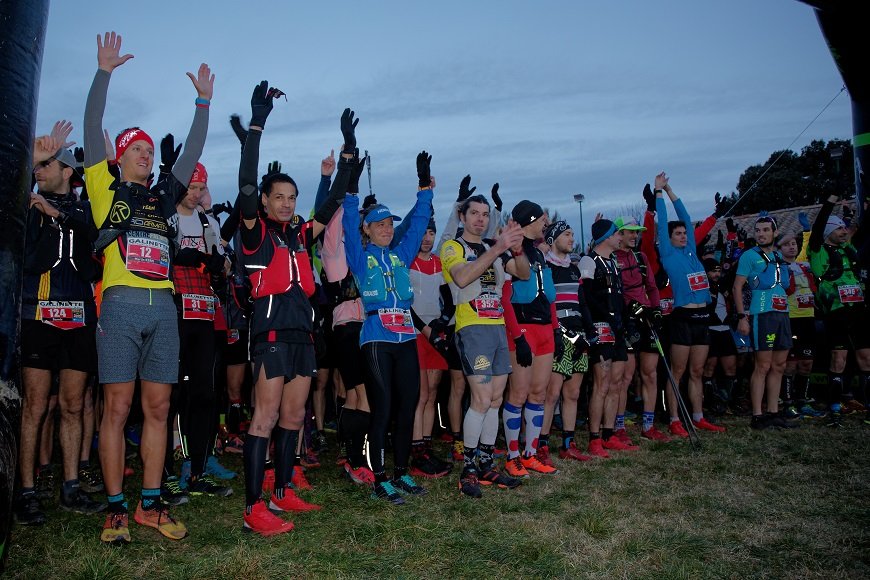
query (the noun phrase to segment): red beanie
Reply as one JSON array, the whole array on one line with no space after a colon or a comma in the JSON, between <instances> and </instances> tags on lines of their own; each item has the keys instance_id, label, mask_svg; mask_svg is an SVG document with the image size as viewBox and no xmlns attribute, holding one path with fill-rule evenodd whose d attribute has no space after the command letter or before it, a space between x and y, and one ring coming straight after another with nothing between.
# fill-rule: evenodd
<instances>
[{"instance_id":1,"label":"red beanie","mask_svg":"<svg viewBox=\"0 0 870 580\"><path fill-rule=\"evenodd\" d=\"M190 183L202 183L207 184L208 174L205 167L201 163L197 163L194 171L190 179Z\"/></svg>"},{"instance_id":2,"label":"red beanie","mask_svg":"<svg viewBox=\"0 0 870 580\"><path fill-rule=\"evenodd\" d=\"M137 128L131 128L118 135L115 143L116 155L116 159L120 159L131 144L135 141L144 140L154 148L154 143L150 136L142 130Z\"/></svg>"}]
</instances>

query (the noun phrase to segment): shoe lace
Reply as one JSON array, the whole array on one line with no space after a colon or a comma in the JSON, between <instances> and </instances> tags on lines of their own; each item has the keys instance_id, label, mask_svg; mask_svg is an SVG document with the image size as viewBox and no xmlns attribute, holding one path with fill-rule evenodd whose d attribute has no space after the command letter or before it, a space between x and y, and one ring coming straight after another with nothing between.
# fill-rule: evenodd
<instances>
[{"instance_id":1,"label":"shoe lace","mask_svg":"<svg viewBox=\"0 0 870 580\"><path fill-rule=\"evenodd\" d=\"M386 496L393 496L398 494L394 486L389 482L383 482L379 484L381 488Z\"/></svg>"},{"instance_id":2,"label":"shoe lace","mask_svg":"<svg viewBox=\"0 0 870 580\"><path fill-rule=\"evenodd\" d=\"M401 477L400 480L405 486L410 488L414 488L418 487L418 486L411 476L406 474Z\"/></svg>"}]
</instances>

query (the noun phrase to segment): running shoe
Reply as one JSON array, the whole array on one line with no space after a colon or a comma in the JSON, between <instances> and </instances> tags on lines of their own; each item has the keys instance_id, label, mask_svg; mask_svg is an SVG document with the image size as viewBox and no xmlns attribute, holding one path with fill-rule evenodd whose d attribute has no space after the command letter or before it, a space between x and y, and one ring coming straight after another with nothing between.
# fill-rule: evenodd
<instances>
[{"instance_id":1,"label":"running shoe","mask_svg":"<svg viewBox=\"0 0 870 580\"><path fill-rule=\"evenodd\" d=\"M294 512L302 512L317 511L321 509L321 506L306 502L297 496L293 490L285 486L283 496L280 500L274 493L270 495L269 509L273 511Z\"/></svg>"},{"instance_id":2,"label":"running shoe","mask_svg":"<svg viewBox=\"0 0 870 580\"><path fill-rule=\"evenodd\" d=\"M765 430L771 427L769 419L769 416L765 414L766 415L753 415L750 421L750 425L751 429L758 430Z\"/></svg>"},{"instance_id":3,"label":"running shoe","mask_svg":"<svg viewBox=\"0 0 870 580\"><path fill-rule=\"evenodd\" d=\"M102 512L108 507L107 503L96 501L92 499L83 491L79 487L75 491L67 495L62 492L59 504L61 508L66 511L87 515Z\"/></svg>"},{"instance_id":4,"label":"running shoe","mask_svg":"<svg viewBox=\"0 0 870 580\"><path fill-rule=\"evenodd\" d=\"M306 478L303 469L298 467L294 467L291 478L291 484L295 489L302 490L309 490L313 489L313 488Z\"/></svg>"},{"instance_id":5,"label":"running shoe","mask_svg":"<svg viewBox=\"0 0 870 580\"><path fill-rule=\"evenodd\" d=\"M433 449L427 447L425 453L436 467L441 471L445 470L449 473L453 468L453 461L445 461L439 458L435 453Z\"/></svg>"},{"instance_id":6,"label":"running shoe","mask_svg":"<svg viewBox=\"0 0 870 580\"><path fill-rule=\"evenodd\" d=\"M813 405L807 402L802 405L799 410L802 416L812 418L820 418L824 417L828 414L824 411L816 409Z\"/></svg>"},{"instance_id":7,"label":"running shoe","mask_svg":"<svg viewBox=\"0 0 870 580\"><path fill-rule=\"evenodd\" d=\"M795 405L788 405L783 409L782 414L785 419L798 419L801 417L801 413Z\"/></svg>"},{"instance_id":8,"label":"running shoe","mask_svg":"<svg viewBox=\"0 0 870 580\"><path fill-rule=\"evenodd\" d=\"M383 499L395 505L402 505L406 502L389 481L377 482L373 484L373 491L371 497L374 499Z\"/></svg>"},{"instance_id":9,"label":"running shoe","mask_svg":"<svg viewBox=\"0 0 870 580\"><path fill-rule=\"evenodd\" d=\"M90 466L79 471L80 488L87 493L98 493L104 491L104 482L97 466Z\"/></svg>"},{"instance_id":10,"label":"running shoe","mask_svg":"<svg viewBox=\"0 0 870 580\"><path fill-rule=\"evenodd\" d=\"M848 400L842 404L842 412L844 415L859 412L864 412L866 409L864 404L857 400L853 398Z\"/></svg>"},{"instance_id":11,"label":"running shoe","mask_svg":"<svg viewBox=\"0 0 870 580\"><path fill-rule=\"evenodd\" d=\"M536 455L539 461L544 465L550 467L554 467L554 465L550 455L549 445L539 445L537 450Z\"/></svg>"},{"instance_id":12,"label":"running shoe","mask_svg":"<svg viewBox=\"0 0 870 580\"><path fill-rule=\"evenodd\" d=\"M346 445L343 441L340 444L338 455L337 453L336 465L341 466L347 463L348 458Z\"/></svg>"},{"instance_id":13,"label":"running shoe","mask_svg":"<svg viewBox=\"0 0 870 580\"><path fill-rule=\"evenodd\" d=\"M623 443L632 447L634 444L631 438L627 434L626 428L615 430L614 435L616 437Z\"/></svg>"},{"instance_id":14,"label":"running shoe","mask_svg":"<svg viewBox=\"0 0 870 580\"><path fill-rule=\"evenodd\" d=\"M327 439L325 435L322 431L316 431L312 436L312 445L315 452L320 453L328 450L328 443Z\"/></svg>"},{"instance_id":15,"label":"running shoe","mask_svg":"<svg viewBox=\"0 0 870 580\"><path fill-rule=\"evenodd\" d=\"M162 535L170 539L176 540L180 540L187 536L188 532L186 526L181 522L174 519L169 513L169 508L166 504L159 502L151 509L143 509L141 500L137 506L134 516L134 520L141 525L157 529Z\"/></svg>"},{"instance_id":16,"label":"running shoe","mask_svg":"<svg viewBox=\"0 0 870 580\"><path fill-rule=\"evenodd\" d=\"M521 463L527 471L533 471L538 473L554 475L559 473L559 470L555 467L546 465L540 461L537 455L531 455L527 457L523 456L521 458Z\"/></svg>"},{"instance_id":17,"label":"running shoe","mask_svg":"<svg viewBox=\"0 0 870 580\"><path fill-rule=\"evenodd\" d=\"M16 522L21 525L43 525L46 521L46 516L41 510L41 506L35 493L29 493L25 495L19 495L13 512Z\"/></svg>"},{"instance_id":18,"label":"running shoe","mask_svg":"<svg viewBox=\"0 0 870 580\"><path fill-rule=\"evenodd\" d=\"M478 474L478 478L479 484L485 486L494 485L503 489L514 489L522 484L522 480L500 472L494 467L494 466L489 468L489 469Z\"/></svg>"},{"instance_id":19,"label":"running shoe","mask_svg":"<svg viewBox=\"0 0 870 580\"><path fill-rule=\"evenodd\" d=\"M128 464L125 464L123 473L125 478L126 477L130 477L134 475L135 473L134 469Z\"/></svg>"},{"instance_id":20,"label":"running shoe","mask_svg":"<svg viewBox=\"0 0 870 580\"><path fill-rule=\"evenodd\" d=\"M833 411L829 413L828 421L825 424L826 427L835 428L839 428L843 426L842 419L842 414L837 411Z\"/></svg>"},{"instance_id":21,"label":"running shoe","mask_svg":"<svg viewBox=\"0 0 870 580\"><path fill-rule=\"evenodd\" d=\"M454 462L464 462L464 441L460 439L454 439L452 447L452 458Z\"/></svg>"},{"instance_id":22,"label":"running shoe","mask_svg":"<svg viewBox=\"0 0 870 580\"><path fill-rule=\"evenodd\" d=\"M651 428L641 433L641 437L648 440L655 441L663 442L667 442L671 441L670 437L669 437L660 431L655 427L651 427Z\"/></svg>"},{"instance_id":23,"label":"running shoe","mask_svg":"<svg viewBox=\"0 0 870 580\"><path fill-rule=\"evenodd\" d=\"M609 460L610 456L604 448L604 444L601 438L597 438L595 439L590 439L588 450L589 455Z\"/></svg>"},{"instance_id":24,"label":"running shoe","mask_svg":"<svg viewBox=\"0 0 870 580\"><path fill-rule=\"evenodd\" d=\"M412 459L410 473L414 476L428 478L435 478L442 477L448 474L449 470L443 468L432 460L428 453L424 453Z\"/></svg>"},{"instance_id":25,"label":"running shoe","mask_svg":"<svg viewBox=\"0 0 870 580\"><path fill-rule=\"evenodd\" d=\"M189 496L186 490L181 488L179 479L175 476L170 476L161 484L161 500L172 506L176 506L188 503L189 499Z\"/></svg>"},{"instance_id":26,"label":"running shoe","mask_svg":"<svg viewBox=\"0 0 870 580\"><path fill-rule=\"evenodd\" d=\"M477 499L482 497L482 493L480 488L480 484L476 470L472 469L464 469L459 479L458 488L461 494Z\"/></svg>"},{"instance_id":27,"label":"running shoe","mask_svg":"<svg viewBox=\"0 0 870 580\"><path fill-rule=\"evenodd\" d=\"M121 545L129 544L131 541L131 536L129 530L128 515L127 511L112 512L110 511L107 515L100 538L103 543Z\"/></svg>"},{"instance_id":28,"label":"running shoe","mask_svg":"<svg viewBox=\"0 0 870 580\"><path fill-rule=\"evenodd\" d=\"M371 485L374 483L375 479L373 472L366 467L352 468L349 462L346 462L343 467L345 475L350 481L356 484L362 484Z\"/></svg>"},{"instance_id":29,"label":"running shoe","mask_svg":"<svg viewBox=\"0 0 870 580\"><path fill-rule=\"evenodd\" d=\"M206 474L222 480L229 480L234 479L237 475L237 473L227 468L220 463L215 455L210 455L207 460L204 472Z\"/></svg>"},{"instance_id":30,"label":"running shoe","mask_svg":"<svg viewBox=\"0 0 870 580\"><path fill-rule=\"evenodd\" d=\"M501 459L506 457L507 455L507 450L503 448L495 448L493 451L492 455L494 458Z\"/></svg>"},{"instance_id":31,"label":"running shoe","mask_svg":"<svg viewBox=\"0 0 870 580\"><path fill-rule=\"evenodd\" d=\"M726 428L720 425L716 425L708 421L706 418L702 417L699 421L693 421L693 423L697 429L721 433L726 432Z\"/></svg>"},{"instance_id":32,"label":"running shoe","mask_svg":"<svg viewBox=\"0 0 870 580\"><path fill-rule=\"evenodd\" d=\"M529 478L529 471L524 467L520 455L514 458L506 460L505 470L511 477L518 478Z\"/></svg>"},{"instance_id":33,"label":"running shoe","mask_svg":"<svg viewBox=\"0 0 870 580\"><path fill-rule=\"evenodd\" d=\"M559 458L565 460L588 461L592 460L592 457L581 452L577 447L575 442L571 441L568 448L559 450Z\"/></svg>"},{"instance_id":34,"label":"running shoe","mask_svg":"<svg viewBox=\"0 0 870 580\"><path fill-rule=\"evenodd\" d=\"M224 453L243 454L244 443L241 438L237 435L230 434L227 439L224 445Z\"/></svg>"},{"instance_id":35,"label":"running shoe","mask_svg":"<svg viewBox=\"0 0 870 580\"><path fill-rule=\"evenodd\" d=\"M445 431L439 436L439 440L443 442L450 443L452 443L454 439L451 433Z\"/></svg>"},{"instance_id":36,"label":"running shoe","mask_svg":"<svg viewBox=\"0 0 870 580\"><path fill-rule=\"evenodd\" d=\"M205 495L216 497L230 497L233 493L233 489L228 486L222 486L214 479L209 475L204 474L190 481L188 487L189 494L194 496Z\"/></svg>"},{"instance_id":37,"label":"running shoe","mask_svg":"<svg viewBox=\"0 0 870 580\"><path fill-rule=\"evenodd\" d=\"M794 429L799 428L799 424L796 422L787 420L781 416L774 414L768 414L769 418L768 421L770 426L775 428L782 429Z\"/></svg>"},{"instance_id":38,"label":"running shoe","mask_svg":"<svg viewBox=\"0 0 870 580\"><path fill-rule=\"evenodd\" d=\"M671 435L682 438L688 438L688 433L680 421L672 421L669 425L669 431Z\"/></svg>"},{"instance_id":39,"label":"running shoe","mask_svg":"<svg viewBox=\"0 0 870 580\"><path fill-rule=\"evenodd\" d=\"M263 501L259 501L245 510L243 521L243 531L256 533L266 537L280 534L288 532L294 528L293 523L282 519L270 512Z\"/></svg>"},{"instance_id":40,"label":"running shoe","mask_svg":"<svg viewBox=\"0 0 870 580\"><path fill-rule=\"evenodd\" d=\"M55 495L55 479L52 465L47 467L39 469L37 472L35 491L37 499L44 500L54 499Z\"/></svg>"},{"instance_id":41,"label":"running shoe","mask_svg":"<svg viewBox=\"0 0 870 580\"><path fill-rule=\"evenodd\" d=\"M317 468L321 466L318 455L311 448L301 455L300 461L300 465L306 468Z\"/></svg>"},{"instance_id":42,"label":"running shoe","mask_svg":"<svg viewBox=\"0 0 870 580\"><path fill-rule=\"evenodd\" d=\"M275 472L274 468L265 469L263 482L262 491L268 494L271 494L274 488L275 480Z\"/></svg>"},{"instance_id":43,"label":"running shoe","mask_svg":"<svg viewBox=\"0 0 870 580\"><path fill-rule=\"evenodd\" d=\"M603 442L603 447L608 450L625 451L635 451L639 449L639 447L635 445L628 445L623 443L615 434L608 439Z\"/></svg>"},{"instance_id":44,"label":"running shoe","mask_svg":"<svg viewBox=\"0 0 870 580\"><path fill-rule=\"evenodd\" d=\"M398 478L394 478L391 482L394 488L400 492L410 495L419 496L425 495L429 492L423 487L418 485L411 476L406 474Z\"/></svg>"}]
</instances>

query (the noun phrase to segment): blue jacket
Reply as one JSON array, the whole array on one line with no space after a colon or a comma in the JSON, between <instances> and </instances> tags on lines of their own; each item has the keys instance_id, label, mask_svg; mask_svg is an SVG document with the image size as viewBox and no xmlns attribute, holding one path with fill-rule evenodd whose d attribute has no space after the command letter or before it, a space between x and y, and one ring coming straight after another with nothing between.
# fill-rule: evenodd
<instances>
[{"instance_id":1,"label":"blue jacket","mask_svg":"<svg viewBox=\"0 0 870 580\"><path fill-rule=\"evenodd\" d=\"M670 280L673 289L674 307L680 307L692 303L700 304L704 303L708 304L712 302L709 286L705 270L696 253L696 243L692 222L682 200L678 199L673 203L678 219L686 224L687 238L687 245L683 248L674 247L670 242L668 231L668 216L664 198L656 198L657 228L659 242L659 252L661 260Z\"/></svg>"},{"instance_id":2,"label":"blue jacket","mask_svg":"<svg viewBox=\"0 0 870 580\"><path fill-rule=\"evenodd\" d=\"M431 189L425 189L417 192L417 201L408 219L410 223L403 237L394 249L385 248L369 243L363 248L359 231L359 198L354 195L347 195L343 203L344 212L342 223L345 234L345 249L348 266L362 292L366 285L365 281L371 270L370 264L393 277L394 264L399 260L408 269L418 252L430 218L433 193ZM407 334L394 332L385 328L377 314L371 314L366 317L360 336L360 345L375 341L399 343L416 339L411 323L411 332ZM394 290L389 290L385 299L362 298L367 315L381 309L395 309L410 310L413 299L413 293L407 298L403 298Z\"/></svg>"}]
</instances>

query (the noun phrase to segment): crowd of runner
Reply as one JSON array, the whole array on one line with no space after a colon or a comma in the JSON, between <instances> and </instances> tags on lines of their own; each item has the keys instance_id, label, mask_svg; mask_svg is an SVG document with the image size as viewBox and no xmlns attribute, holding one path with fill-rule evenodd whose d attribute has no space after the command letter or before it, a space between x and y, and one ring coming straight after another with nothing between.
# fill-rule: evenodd
<instances>
[{"instance_id":1,"label":"crowd of runner","mask_svg":"<svg viewBox=\"0 0 870 580\"><path fill-rule=\"evenodd\" d=\"M169 134L160 143L160 168L154 174L155 143L144 129L130 126L111 138L102 121L112 72L132 57L121 53L121 37L108 32L98 38L98 67L85 104L83 148L69 151L72 124L62 121L33 144L34 185L27 217L21 335L24 398L15 517L23 526L45 523L41 502L55 498L52 442L60 441L60 508L83 514L107 512L101 538L106 543L130 543L129 517L177 541L189 533L169 509L199 496L231 496L234 473L218 461L223 453L243 455L246 529L268 537L294 528L282 514L322 509L296 494L310 488L304 473L327 447L326 424L336 420L339 468L350 483L369 488L373 499L399 505L428 493L420 478L453 477L462 496L479 499L488 488L517 488L532 474L557 476L559 462L600 460L640 449L638 438L666 444L707 433L723 437L722 415L746 416L752 429L793 429L808 417L838 428L844 414L862 411L870 373L870 314L863 298L870 238L849 212L837 217L838 197L828 197L812 225L803 215L801 231L781 231L772 216L760 215L748 236L728 218L724 234L709 236L724 212L717 195L714 212L696 225L663 172L643 189L644 217L596 218L589 247L578 248L571 224L551 217L535 202L521 199L507 213L496 183L489 197L476 193L469 175L461 181L443 230L434 221L432 156L423 150L416 158L416 201L403 218L358 190L366 162L357 142L357 117L347 108L338 120L343 144L321 161L319 185L308 221L297 210L297 182L274 161L260 176L259 150L274 103L284 93L263 81L253 89L248 129L234 116L230 122L242 145L236 202L212 205L206 168L199 162L207 140L214 75L205 63L190 77L196 93L192 124L182 146ZM130 448L141 458L141 495L128 500L124 492ZM438 457L432 441L437 422L451 446L449 459ZM814 359L828 380L810 388Z\"/></svg>"}]
</instances>

